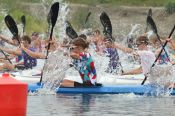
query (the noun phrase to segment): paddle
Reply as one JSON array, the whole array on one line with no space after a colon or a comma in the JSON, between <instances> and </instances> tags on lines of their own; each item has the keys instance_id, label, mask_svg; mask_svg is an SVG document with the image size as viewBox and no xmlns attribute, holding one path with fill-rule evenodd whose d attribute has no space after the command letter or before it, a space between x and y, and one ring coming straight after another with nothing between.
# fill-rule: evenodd
<instances>
[{"instance_id":1,"label":"paddle","mask_svg":"<svg viewBox=\"0 0 175 116\"><path fill-rule=\"evenodd\" d=\"M148 16L152 16L152 9L150 8L148 12Z\"/></svg>"},{"instance_id":2,"label":"paddle","mask_svg":"<svg viewBox=\"0 0 175 116\"><path fill-rule=\"evenodd\" d=\"M50 17L52 26L51 30L50 37L49 41L51 41L52 40L53 30L57 20L59 8L59 2L55 2L51 7L50 12L51 17L50 15ZM49 42L48 46L46 54L46 60L47 58L49 53L50 45L51 45ZM40 84L42 82L43 72L42 72L40 80ZM45 63L43 69L44 70L46 62Z\"/></svg>"},{"instance_id":3,"label":"paddle","mask_svg":"<svg viewBox=\"0 0 175 116\"><path fill-rule=\"evenodd\" d=\"M13 35L14 38L17 39L18 43L20 43L20 41L18 37L18 29L16 23L13 18L9 15L7 15L4 20L5 20L5 22L8 28Z\"/></svg>"},{"instance_id":4,"label":"paddle","mask_svg":"<svg viewBox=\"0 0 175 116\"><path fill-rule=\"evenodd\" d=\"M150 8L147 15L147 20L149 15L150 16L152 17L152 9ZM147 32L148 28L148 22L147 21L149 20L145 21L147 22L146 29L145 30L145 34Z\"/></svg>"},{"instance_id":5,"label":"paddle","mask_svg":"<svg viewBox=\"0 0 175 116\"><path fill-rule=\"evenodd\" d=\"M12 63L5 53L3 52L5 51L0 50L3 54L5 56L5 60L6 58L9 62L9 63L13 64Z\"/></svg>"},{"instance_id":6,"label":"paddle","mask_svg":"<svg viewBox=\"0 0 175 116\"><path fill-rule=\"evenodd\" d=\"M19 43L18 34L18 29L14 20L10 15L7 15L4 20L5 20L5 22L8 28L11 32L13 35L18 41ZM5 57L9 62L9 63L13 64L12 63L5 53L1 50L1 51Z\"/></svg>"},{"instance_id":7,"label":"paddle","mask_svg":"<svg viewBox=\"0 0 175 116\"><path fill-rule=\"evenodd\" d=\"M106 37L110 39L108 40L112 42L112 44L115 40L112 36L112 25L109 17L106 12L102 12L100 16L100 20L104 28L104 31L103 32ZM123 68L121 64L122 63L118 63L120 64L122 73L124 72L123 69Z\"/></svg>"},{"instance_id":8,"label":"paddle","mask_svg":"<svg viewBox=\"0 0 175 116\"><path fill-rule=\"evenodd\" d=\"M164 49L168 42L169 41L166 41L163 46L156 59L152 65L151 68L155 66L155 64L159 58ZM175 29L175 24L174 26L170 33L168 37L169 39L171 37ZM147 77L146 75L144 79L141 84L141 85L145 85L144 84L147 79Z\"/></svg>"},{"instance_id":9,"label":"paddle","mask_svg":"<svg viewBox=\"0 0 175 116\"><path fill-rule=\"evenodd\" d=\"M147 18L148 26L150 26L150 27L156 35L158 40L164 51L166 56L170 62L169 57L165 49L162 44L162 40L161 42L160 37L158 34L157 28L155 23L151 16L148 16Z\"/></svg>"},{"instance_id":10,"label":"paddle","mask_svg":"<svg viewBox=\"0 0 175 116\"><path fill-rule=\"evenodd\" d=\"M78 35L71 25L69 21L66 21L66 34L72 39L74 39L78 37Z\"/></svg>"},{"instance_id":11,"label":"paddle","mask_svg":"<svg viewBox=\"0 0 175 116\"><path fill-rule=\"evenodd\" d=\"M85 25L86 24L91 14L91 12L89 12L86 17L85 21Z\"/></svg>"},{"instance_id":12,"label":"paddle","mask_svg":"<svg viewBox=\"0 0 175 116\"><path fill-rule=\"evenodd\" d=\"M109 17L106 12L102 12L100 16L100 20L104 28L104 31L103 32L105 36L109 36L112 40L112 25Z\"/></svg>"},{"instance_id":13,"label":"paddle","mask_svg":"<svg viewBox=\"0 0 175 116\"><path fill-rule=\"evenodd\" d=\"M22 16L21 17L21 21L23 25L23 35L24 35L26 23L26 19L24 15Z\"/></svg>"}]
</instances>

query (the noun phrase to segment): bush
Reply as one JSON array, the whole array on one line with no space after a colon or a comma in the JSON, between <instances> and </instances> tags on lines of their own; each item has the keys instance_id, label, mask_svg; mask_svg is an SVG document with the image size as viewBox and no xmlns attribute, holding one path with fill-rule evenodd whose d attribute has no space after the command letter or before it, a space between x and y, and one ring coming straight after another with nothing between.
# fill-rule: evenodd
<instances>
[{"instance_id":1,"label":"bush","mask_svg":"<svg viewBox=\"0 0 175 116\"><path fill-rule=\"evenodd\" d=\"M165 6L166 11L168 14L172 14L175 13L175 2L168 2Z\"/></svg>"}]
</instances>

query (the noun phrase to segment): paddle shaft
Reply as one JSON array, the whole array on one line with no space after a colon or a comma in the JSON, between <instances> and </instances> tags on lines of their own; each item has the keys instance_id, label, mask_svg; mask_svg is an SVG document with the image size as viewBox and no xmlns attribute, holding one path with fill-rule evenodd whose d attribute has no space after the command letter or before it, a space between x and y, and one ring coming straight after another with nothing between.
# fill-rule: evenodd
<instances>
[{"instance_id":1,"label":"paddle shaft","mask_svg":"<svg viewBox=\"0 0 175 116\"><path fill-rule=\"evenodd\" d=\"M25 32L25 26L23 24L23 36Z\"/></svg>"},{"instance_id":2,"label":"paddle shaft","mask_svg":"<svg viewBox=\"0 0 175 116\"><path fill-rule=\"evenodd\" d=\"M53 26L51 29L51 32L49 42L46 54L46 59L47 59L49 52L50 47L51 45L50 41L52 41L53 30Z\"/></svg>"},{"instance_id":3,"label":"paddle shaft","mask_svg":"<svg viewBox=\"0 0 175 116\"><path fill-rule=\"evenodd\" d=\"M162 41L160 40L160 36L156 33L157 38L162 48L163 51L164 49L165 54L168 59L168 61L170 61L167 51L166 51L164 46L163 48ZM158 59L160 57L159 55Z\"/></svg>"},{"instance_id":4,"label":"paddle shaft","mask_svg":"<svg viewBox=\"0 0 175 116\"><path fill-rule=\"evenodd\" d=\"M169 41L166 41L163 46L156 59L152 65L151 68L155 66L155 64L159 58L164 49L168 42ZM168 37L169 39L171 37L175 29L175 24L173 28L171 31L171 32ZM144 84L147 79L147 75L145 75L145 77L141 84L141 85L145 85Z\"/></svg>"},{"instance_id":5,"label":"paddle shaft","mask_svg":"<svg viewBox=\"0 0 175 116\"><path fill-rule=\"evenodd\" d=\"M53 29L54 27L52 25L51 32L49 42L46 54L46 61L47 59L49 53L50 45L51 47L50 41L52 41ZM43 72L42 70L40 81L41 84L43 76ZM44 64L43 71L45 67L46 66L46 62Z\"/></svg>"},{"instance_id":6,"label":"paddle shaft","mask_svg":"<svg viewBox=\"0 0 175 116\"><path fill-rule=\"evenodd\" d=\"M13 64L12 63L5 53L3 52L5 51L0 50L3 54L5 57L9 62L9 63Z\"/></svg>"}]
</instances>

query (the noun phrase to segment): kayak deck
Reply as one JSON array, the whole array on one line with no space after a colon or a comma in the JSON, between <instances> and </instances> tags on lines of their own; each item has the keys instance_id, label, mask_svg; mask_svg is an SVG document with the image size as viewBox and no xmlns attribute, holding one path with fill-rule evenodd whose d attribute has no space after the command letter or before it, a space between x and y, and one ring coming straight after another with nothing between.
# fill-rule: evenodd
<instances>
[{"instance_id":1,"label":"kayak deck","mask_svg":"<svg viewBox=\"0 0 175 116\"><path fill-rule=\"evenodd\" d=\"M73 94L122 94L133 93L137 95L157 95L157 93L165 94L167 91L167 90L163 89L159 89L159 91L158 92L158 88L148 85L116 85L112 86L103 86L87 87L61 87L57 89L56 88L56 93ZM39 90L37 89L41 88L41 85L37 84L29 84L29 91L33 92ZM175 90L172 90L171 93L171 95L175 95ZM168 89L168 93L170 90Z\"/></svg>"}]
</instances>

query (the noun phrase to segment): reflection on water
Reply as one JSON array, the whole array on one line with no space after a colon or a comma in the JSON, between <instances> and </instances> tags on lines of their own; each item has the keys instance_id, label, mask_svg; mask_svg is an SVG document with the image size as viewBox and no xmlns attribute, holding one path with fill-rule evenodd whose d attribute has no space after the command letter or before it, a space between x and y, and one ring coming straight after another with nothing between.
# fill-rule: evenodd
<instances>
[{"instance_id":1,"label":"reflection on water","mask_svg":"<svg viewBox=\"0 0 175 116\"><path fill-rule=\"evenodd\" d=\"M73 94L75 95L67 94L56 94L58 95L36 96L29 96L28 99L28 104L27 115L30 116L83 116L90 116L95 115L93 116L99 115L106 116L104 115L125 116L164 116L166 115L173 116L175 112L174 109L175 105L175 101L174 97L170 96L166 97L151 97L137 96L132 94L120 95L106 95L98 94L100 95L82 94Z\"/></svg>"}]
</instances>

